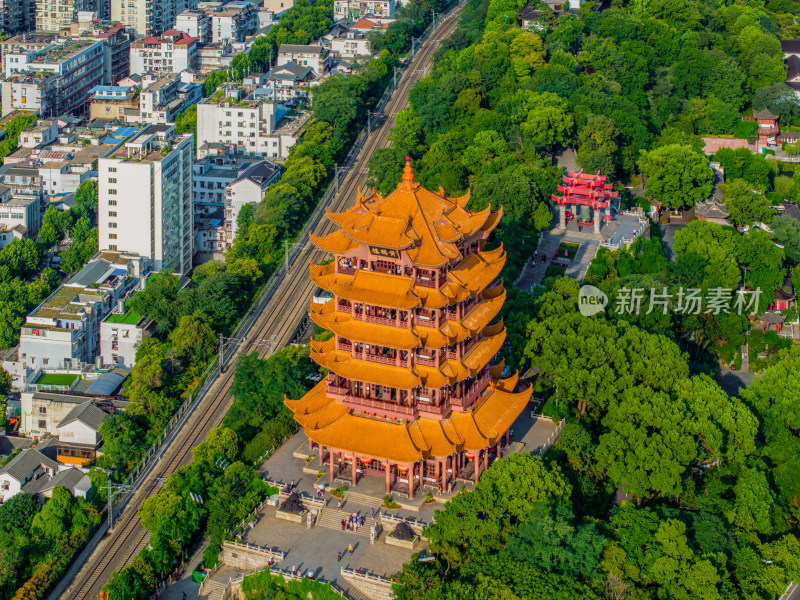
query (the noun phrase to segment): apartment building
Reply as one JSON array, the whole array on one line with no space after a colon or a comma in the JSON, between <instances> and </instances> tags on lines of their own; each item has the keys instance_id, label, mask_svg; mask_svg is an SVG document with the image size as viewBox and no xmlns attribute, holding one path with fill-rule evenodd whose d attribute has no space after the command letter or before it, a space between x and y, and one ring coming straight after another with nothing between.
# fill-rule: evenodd
<instances>
[{"instance_id":1,"label":"apartment building","mask_svg":"<svg viewBox=\"0 0 800 600\"><path fill-rule=\"evenodd\" d=\"M397 4L395 0L334 0L334 21L346 19L354 22L365 16L370 16L386 18L394 18Z\"/></svg>"},{"instance_id":2,"label":"apartment building","mask_svg":"<svg viewBox=\"0 0 800 600\"><path fill-rule=\"evenodd\" d=\"M142 74L150 73L163 75L171 73L178 73L185 70L193 70L197 68L197 39L181 31L170 30L158 37L148 36L137 39L131 44L130 55L130 67L131 73Z\"/></svg>"},{"instance_id":3,"label":"apartment building","mask_svg":"<svg viewBox=\"0 0 800 600\"><path fill-rule=\"evenodd\" d=\"M202 44L198 46L198 71L202 74L206 74L216 70L227 69L230 65L233 59L239 52L235 51L232 44L228 42L214 43Z\"/></svg>"},{"instance_id":4,"label":"apartment building","mask_svg":"<svg viewBox=\"0 0 800 600\"><path fill-rule=\"evenodd\" d=\"M100 248L135 253L151 259L155 270L185 275L190 271L193 251L192 224L192 174L193 134L175 134L175 126L170 124L151 124L109 156L98 161L99 208L98 212Z\"/></svg>"},{"instance_id":5,"label":"apartment building","mask_svg":"<svg viewBox=\"0 0 800 600\"><path fill-rule=\"evenodd\" d=\"M175 25L175 29L183 32L192 37L197 38L200 44L212 43L212 22L210 13L199 9L189 9L180 13L176 18Z\"/></svg>"},{"instance_id":6,"label":"apartment building","mask_svg":"<svg viewBox=\"0 0 800 600\"><path fill-rule=\"evenodd\" d=\"M263 199L268 187L279 179L281 171L281 167L273 162L262 160L241 171L237 178L226 187L224 218L225 222L226 249L230 248L238 232L238 220L239 214L244 206L249 204L256 205Z\"/></svg>"},{"instance_id":7,"label":"apartment building","mask_svg":"<svg viewBox=\"0 0 800 600\"><path fill-rule=\"evenodd\" d=\"M88 365L82 368L44 369L39 372L24 386L20 395L20 433L32 437L50 436L57 437L59 427L75 409L87 402L92 402L109 414L123 410L129 403L120 396L122 385L129 373L129 369L112 368L106 372L100 373L95 370L95 365ZM47 382L61 382L55 385Z\"/></svg>"},{"instance_id":8,"label":"apartment building","mask_svg":"<svg viewBox=\"0 0 800 600\"><path fill-rule=\"evenodd\" d=\"M100 328L100 354L104 365L112 365L119 367L131 368L135 363L136 351L146 334L146 320L140 315L130 309L126 302L120 301L116 310L102 321Z\"/></svg>"},{"instance_id":9,"label":"apartment building","mask_svg":"<svg viewBox=\"0 0 800 600\"><path fill-rule=\"evenodd\" d=\"M24 383L36 381L37 375L42 369L64 368L79 368L85 364L94 362L99 348L100 322L115 307L118 300L140 285L140 281L150 270L150 260L137 255L106 251L101 253L66 283L61 286L28 315L21 331L18 359Z\"/></svg>"},{"instance_id":10,"label":"apartment building","mask_svg":"<svg viewBox=\"0 0 800 600\"><path fill-rule=\"evenodd\" d=\"M278 15L284 12L293 7L294 3L294 0L264 0L263 5L264 9L272 12Z\"/></svg>"},{"instance_id":11,"label":"apartment building","mask_svg":"<svg viewBox=\"0 0 800 600\"><path fill-rule=\"evenodd\" d=\"M243 42L247 36L253 35L259 28L259 19L258 10L251 1L239 0L227 4L211 13L212 42L236 41Z\"/></svg>"},{"instance_id":12,"label":"apartment building","mask_svg":"<svg viewBox=\"0 0 800 600\"><path fill-rule=\"evenodd\" d=\"M231 151L219 155L200 158L193 162L193 193L194 215L196 223L201 219L210 217L218 212L221 216L225 205L226 189L229 184L236 180L240 173L259 161L259 159L238 156Z\"/></svg>"},{"instance_id":13,"label":"apartment building","mask_svg":"<svg viewBox=\"0 0 800 600\"><path fill-rule=\"evenodd\" d=\"M289 63L294 63L300 66L306 66L311 68L316 76L320 77L329 71L331 62L327 52L322 46L282 44L279 49L276 66L280 66Z\"/></svg>"},{"instance_id":14,"label":"apartment building","mask_svg":"<svg viewBox=\"0 0 800 600\"><path fill-rule=\"evenodd\" d=\"M4 58L6 78L1 85L3 114L14 110L33 110L46 117L62 114L72 114L88 112L91 89L103 83L105 70L103 43L98 40L92 40L67 38L58 39L41 49L33 51L25 50L9 52Z\"/></svg>"},{"instance_id":15,"label":"apartment building","mask_svg":"<svg viewBox=\"0 0 800 600\"><path fill-rule=\"evenodd\" d=\"M42 218L41 202L39 197L27 195L13 195L10 187L0 184L0 231L17 230L26 237L34 238L41 226Z\"/></svg>"},{"instance_id":16,"label":"apartment building","mask_svg":"<svg viewBox=\"0 0 800 600\"><path fill-rule=\"evenodd\" d=\"M92 91L90 106L90 120L101 119L114 120L126 122L130 120L138 120L140 112L139 99L139 92L134 88L127 86L96 86Z\"/></svg>"},{"instance_id":17,"label":"apartment building","mask_svg":"<svg viewBox=\"0 0 800 600\"><path fill-rule=\"evenodd\" d=\"M36 5L35 0L0 0L0 33L7 35L13 35L20 32L32 29L34 26L36 15Z\"/></svg>"},{"instance_id":18,"label":"apartment building","mask_svg":"<svg viewBox=\"0 0 800 600\"><path fill-rule=\"evenodd\" d=\"M353 58L361 56L370 56L370 52L367 32L352 29L339 36L335 37L330 40L330 51L338 57Z\"/></svg>"},{"instance_id":19,"label":"apartment building","mask_svg":"<svg viewBox=\"0 0 800 600\"><path fill-rule=\"evenodd\" d=\"M213 96L197 104L197 124L198 148L203 143L216 143L234 147L236 154L256 155L264 158L283 159L288 157L289 148L296 143L300 128L286 127L280 123L281 119L288 111L286 105L274 103L265 98L258 98L255 94L256 90L238 86L224 86Z\"/></svg>"},{"instance_id":20,"label":"apartment building","mask_svg":"<svg viewBox=\"0 0 800 600\"><path fill-rule=\"evenodd\" d=\"M183 81L180 74L172 73L161 77L143 89L139 96L139 123L159 124L173 123L178 114L194 104L202 97L202 86L196 83Z\"/></svg>"},{"instance_id":21,"label":"apartment building","mask_svg":"<svg viewBox=\"0 0 800 600\"><path fill-rule=\"evenodd\" d=\"M282 102L293 105L309 101L309 91L310 85L316 78L311 67L297 65L296 63L290 62L274 68L266 75L266 81L264 85L273 100L277 102Z\"/></svg>"},{"instance_id":22,"label":"apartment building","mask_svg":"<svg viewBox=\"0 0 800 600\"><path fill-rule=\"evenodd\" d=\"M91 12L94 4L93 0L49 0L45 1L39 0L36 4L36 22L35 20L36 31L43 32L57 32L65 28L69 28L72 23L77 21L79 12L87 11Z\"/></svg>"},{"instance_id":23,"label":"apartment building","mask_svg":"<svg viewBox=\"0 0 800 600\"><path fill-rule=\"evenodd\" d=\"M111 20L122 24L136 32L140 36L158 36L172 28L177 16L183 11L197 7L197 0L110 0Z\"/></svg>"},{"instance_id":24,"label":"apartment building","mask_svg":"<svg viewBox=\"0 0 800 600\"><path fill-rule=\"evenodd\" d=\"M130 45L134 35L123 24L100 20L95 18L96 12L79 12L77 21L70 23L68 28L62 29L61 35L102 41L104 51L104 85L112 85L130 74Z\"/></svg>"}]
</instances>

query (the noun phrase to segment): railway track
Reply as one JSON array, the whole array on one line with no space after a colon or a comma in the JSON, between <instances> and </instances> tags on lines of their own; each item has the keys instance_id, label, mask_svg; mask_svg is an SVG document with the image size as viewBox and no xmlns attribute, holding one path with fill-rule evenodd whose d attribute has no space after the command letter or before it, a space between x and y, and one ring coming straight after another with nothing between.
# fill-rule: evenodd
<instances>
[{"instance_id":1,"label":"railway track","mask_svg":"<svg viewBox=\"0 0 800 600\"><path fill-rule=\"evenodd\" d=\"M215 384L183 426L117 520L115 530L101 542L58 600L95 600L113 572L127 565L148 544L149 534L142 525L136 509L141 502L159 491L162 480L191 460L191 449L205 439L209 430L221 423L232 402L229 391L233 381L233 367L221 374ZM307 314L309 301L316 286L308 279L308 262L320 260L326 255L307 240L302 240L303 246L257 320L227 364L233 363L241 354L257 351L263 359L272 349L281 348L288 344ZM405 70L384 110L384 118L368 137L330 205L331 211L342 211L351 204L361 186L366 183L368 162L374 151L388 145L388 136L397 113L406 106L411 88L427 71L431 57L441 39L451 34L456 26L461 7L456 7L440 23L418 50L409 67ZM313 230L314 235L324 235L334 230L334 224L322 219Z\"/></svg>"}]
</instances>

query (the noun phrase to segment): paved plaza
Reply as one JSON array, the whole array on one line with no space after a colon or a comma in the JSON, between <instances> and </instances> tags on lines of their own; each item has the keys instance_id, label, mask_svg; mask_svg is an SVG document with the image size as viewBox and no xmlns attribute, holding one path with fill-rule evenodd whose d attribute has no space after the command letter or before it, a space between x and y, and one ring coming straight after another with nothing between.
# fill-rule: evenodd
<instances>
[{"instance_id":1,"label":"paved plaza","mask_svg":"<svg viewBox=\"0 0 800 600\"><path fill-rule=\"evenodd\" d=\"M637 216L617 213L612 221L604 222L599 235L594 233L591 227L579 228L575 219L568 223L565 229L557 229L558 219L555 215L550 228L541 234L540 241L535 254L526 264L519 278L515 284L517 288L531 292L535 286L543 283L547 266L554 264L552 260L562 242L571 242L579 245L576 255L566 262L563 257L559 257L558 266L566 265L565 275L578 281L582 281L602 242L619 243L622 238L630 238L643 232ZM546 260L542 262L543 255Z\"/></svg>"},{"instance_id":2,"label":"paved plaza","mask_svg":"<svg viewBox=\"0 0 800 600\"><path fill-rule=\"evenodd\" d=\"M434 519L435 513L451 495L439 495L434 489L419 489L412 502L405 494L393 493L395 500L401 504L402 509L387 511L379 507L384 494L384 480L365 476L355 487L351 486L339 512L338 500L326 492L323 496L327 503L317 524L309 530L305 525L275 518L276 507L265 506L259 513L257 522L242 535L242 542L284 551L287 557L275 566L285 571L291 569L312 570L317 578L332 582L346 590L350 586L341 579L340 567L362 569L371 574L388 577L400 572L413 553L409 550L385 544L383 540L392 527L386 526L375 544L370 544L368 527L363 527L356 533L339 529L340 517L356 512L370 519L373 508L397 516L427 523ZM318 483L329 485L328 471L317 481L315 464L306 462L304 456L309 454L307 436L300 430L260 466L260 472L265 479L286 485L294 481L298 494L317 497ZM534 404L530 404L513 424L511 445L507 452L533 452L542 450L553 441L557 426L549 419L531 415ZM196 597L198 586L188 579L169 588L169 600L181 600L183 591L190 597ZM223 585L242 572L226 567L214 573L210 581ZM430 491L437 501L426 505L425 496ZM422 539L413 552L428 549ZM472 484L459 484L456 493L463 487L472 488ZM351 555L346 550L351 543L354 549ZM343 550L342 560L338 560L338 550ZM333 485L337 487L345 483L338 481Z\"/></svg>"}]
</instances>

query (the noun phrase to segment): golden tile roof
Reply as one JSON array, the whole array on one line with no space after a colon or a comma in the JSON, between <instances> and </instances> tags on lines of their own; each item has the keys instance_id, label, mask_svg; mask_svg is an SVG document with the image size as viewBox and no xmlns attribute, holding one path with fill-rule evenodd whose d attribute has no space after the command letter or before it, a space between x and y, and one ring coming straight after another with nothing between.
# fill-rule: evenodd
<instances>
[{"instance_id":1,"label":"golden tile roof","mask_svg":"<svg viewBox=\"0 0 800 600\"><path fill-rule=\"evenodd\" d=\"M506 260L506 255L502 245L493 250L471 253L447 273L448 281L438 289L417 285L412 277L362 269L356 269L354 274L337 273L335 264L320 265L310 264L310 278L315 284L341 298L356 302L406 310L419 306L432 309L439 308L465 300L469 296L475 297L498 277Z\"/></svg>"},{"instance_id":2,"label":"golden tile roof","mask_svg":"<svg viewBox=\"0 0 800 600\"><path fill-rule=\"evenodd\" d=\"M345 339L371 344L409 350L419 346L430 349L436 349L462 341L469 337L474 336L496 317L502 307L506 294L502 284L484 291L484 299L477 303L460 322L453 320L446 321L438 328L415 325L410 328L379 324L355 319L349 313L337 311L334 300L323 303L311 302L309 317L313 322Z\"/></svg>"},{"instance_id":3,"label":"golden tile roof","mask_svg":"<svg viewBox=\"0 0 800 600\"><path fill-rule=\"evenodd\" d=\"M384 198L374 190L364 197L359 190L355 205L343 213L334 213L326 210L327 217L340 227L339 231L324 237L311 236L311 240L321 248L334 254L343 253L363 244L404 251L415 265L435 268L450 264L463 258L457 243L476 233L487 235L496 227L502 215L502 209L492 212L490 207L478 212L471 212L465 208L470 198L469 192L462 197L454 198L447 197L441 187L438 193L424 189L415 181L410 159L407 160L402 179L395 190ZM350 243L345 242L344 236L350 239Z\"/></svg>"},{"instance_id":4,"label":"golden tile roof","mask_svg":"<svg viewBox=\"0 0 800 600\"><path fill-rule=\"evenodd\" d=\"M333 338L324 342L319 342L312 339L310 356L316 363L342 377L400 389L410 389L420 386L431 388L437 388L464 380L482 370L501 348L506 336L506 331L502 321L494 325L486 327L483 332L483 336L462 359L446 359L439 368L417 364L410 367L389 365L356 358L348 351L336 349L336 344Z\"/></svg>"},{"instance_id":5,"label":"golden tile roof","mask_svg":"<svg viewBox=\"0 0 800 600\"><path fill-rule=\"evenodd\" d=\"M299 400L284 400L304 428L309 438L318 444L350 452L356 457L373 458L399 463L408 463L431 457L443 457L461 451L475 451L496 444L526 406L532 393L532 386L521 392L513 392L518 380L516 375L508 379L490 383L485 393L474 408L462 413L454 412L441 421L421 417L411 422L391 422L353 414L339 402L324 395L324 380ZM333 415L340 415L332 421Z\"/></svg>"}]
</instances>

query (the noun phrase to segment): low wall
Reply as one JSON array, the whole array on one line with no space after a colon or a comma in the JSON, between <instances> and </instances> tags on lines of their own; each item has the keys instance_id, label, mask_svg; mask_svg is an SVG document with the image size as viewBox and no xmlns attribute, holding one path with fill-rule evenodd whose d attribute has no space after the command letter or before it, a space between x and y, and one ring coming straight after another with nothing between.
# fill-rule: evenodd
<instances>
[{"instance_id":1,"label":"low wall","mask_svg":"<svg viewBox=\"0 0 800 600\"><path fill-rule=\"evenodd\" d=\"M342 568L341 571L342 578L358 589L372 600L394 600L391 581L375 575L363 574L351 569Z\"/></svg>"},{"instance_id":2,"label":"low wall","mask_svg":"<svg viewBox=\"0 0 800 600\"><path fill-rule=\"evenodd\" d=\"M284 556L284 552L268 548L264 548L249 544L244 544L233 542L223 542L222 547L222 551L221 562L228 566L250 571L255 570L262 569L268 566L271 558L273 563L283 560Z\"/></svg>"},{"instance_id":3,"label":"low wall","mask_svg":"<svg viewBox=\"0 0 800 600\"><path fill-rule=\"evenodd\" d=\"M387 534L384 538L384 542L388 545L390 545L404 548L409 550L413 550L420 538L420 536L416 535L410 540L402 540L394 537Z\"/></svg>"}]
</instances>

